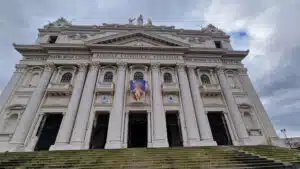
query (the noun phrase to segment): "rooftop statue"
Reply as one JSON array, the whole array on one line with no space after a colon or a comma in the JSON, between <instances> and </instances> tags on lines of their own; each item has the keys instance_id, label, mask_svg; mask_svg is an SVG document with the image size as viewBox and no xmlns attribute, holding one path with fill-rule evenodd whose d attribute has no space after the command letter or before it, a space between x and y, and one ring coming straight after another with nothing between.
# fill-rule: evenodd
<instances>
[{"instance_id":1,"label":"rooftop statue","mask_svg":"<svg viewBox=\"0 0 300 169\"><path fill-rule=\"evenodd\" d=\"M129 18L128 20L130 25L133 25L133 21L134 22L136 18Z\"/></svg>"},{"instance_id":2,"label":"rooftop statue","mask_svg":"<svg viewBox=\"0 0 300 169\"><path fill-rule=\"evenodd\" d=\"M71 26L72 24L72 22L70 21L68 21L64 18L62 17L56 20L57 21L51 22L49 20L49 24L45 25L44 28L55 27L62 27Z\"/></svg>"},{"instance_id":3,"label":"rooftop statue","mask_svg":"<svg viewBox=\"0 0 300 169\"><path fill-rule=\"evenodd\" d=\"M141 26L143 25L143 15L139 14L141 15L137 18L137 24Z\"/></svg>"}]
</instances>

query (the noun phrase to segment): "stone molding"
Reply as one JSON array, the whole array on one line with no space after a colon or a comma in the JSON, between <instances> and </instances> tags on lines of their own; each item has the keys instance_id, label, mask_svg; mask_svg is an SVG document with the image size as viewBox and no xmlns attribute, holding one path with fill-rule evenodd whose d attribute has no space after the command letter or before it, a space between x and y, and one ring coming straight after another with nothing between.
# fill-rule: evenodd
<instances>
[{"instance_id":1,"label":"stone molding","mask_svg":"<svg viewBox=\"0 0 300 169\"><path fill-rule=\"evenodd\" d=\"M178 63L177 65L176 63L176 67L178 71L185 71L185 67L186 65L182 63Z\"/></svg>"},{"instance_id":2,"label":"stone molding","mask_svg":"<svg viewBox=\"0 0 300 169\"><path fill-rule=\"evenodd\" d=\"M247 70L248 72L247 68L242 68L238 69L239 74L242 75L247 75Z\"/></svg>"},{"instance_id":3,"label":"stone molding","mask_svg":"<svg viewBox=\"0 0 300 169\"><path fill-rule=\"evenodd\" d=\"M79 65L78 63L79 71L80 72L85 72L87 68L88 64L89 63L80 63Z\"/></svg>"},{"instance_id":4,"label":"stone molding","mask_svg":"<svg viewBox=\"0 0 300 169\"><path fill-rule=\"evenodd\" d=\"M15 65L16 71L17 72L22 72L26 71L27 65L21 64L17 64Z\"/></svg>"},{"instance_id":5,"label":"stone molding","mask_svg":"<svg viewBox=\"0 0 300 169\"><path fill-rule=\"evenodd\" d=\"M127 62L117 62L118 70L120 71L124 71L125 70L127 66Z\"/></svg>"},{"instance_id":6,"label":"stone molding","mask_svg":"<svg viewBox=\"0 0 300 169\"><path fill-rule=\"evenodd\" d=\"M98 70L98 69L100 66L100 62L92 62L90 67L92 71L93 70Z\"/></svg>"},{"instance_id":7,"label":"stone molding","mask_svg":"<svg viewBox=\"0 0 300 169\"><path fill-rule=\"evenodd\" d=\"M50 72L54 70L56 68L54 63L47 63L46 65L45 63L44 70L45 71L49 71Z\"/></svg>"},{"instance_id":8,"label":"stone molding","mask_svg":"<svg viewBox=\"0 0 300 169\"><path fill-rule=\"evenodd\" d=\"M216 72L219 74L225 74L225 67L223 66L217 66L216 68Z\"/></svg>"},{"instance_id":9,"label":"stone molding","mask_svg":"<svg viewBox=\"0 0 300 169\"><path fill-rule=\"evenodd\" d=\"M151 63L151 69L157 71L159 71L160 67L160 63L156 62L152 62L154 63Z\"/></svg>"}]
</instances>

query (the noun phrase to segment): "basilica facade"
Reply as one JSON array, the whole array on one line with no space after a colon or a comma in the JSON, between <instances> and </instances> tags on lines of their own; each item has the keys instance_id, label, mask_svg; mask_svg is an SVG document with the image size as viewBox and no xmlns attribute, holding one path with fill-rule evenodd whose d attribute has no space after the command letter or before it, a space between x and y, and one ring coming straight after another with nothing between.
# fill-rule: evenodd
<instances>
[{"instance_id":1,"label":"basilica facade","mask_svg":"<svg viewBox=\"0 0 300 169\"><path fill-rule=\"evenodd\" d=\"M144 24L140 15L136 23L130 18L128 24L104 24L100 26L94 25L74 25L63 18L44 26L39 32L36 44L14 44L15 49L23 56L16 66L16 70L1 95L0 106L0 151L28 151L51 150L92 149L112 149L136 147L214 146L221 145L254 145L279 144L279 140L263 106L258 97L247 74L247 70L241 62L247 55L249 51L237 51L232 49L229 36L221 30L212 25L196 30L177 29L172 26L159 26L153 25L151 20Z\"/></svg>"}]
</instances>

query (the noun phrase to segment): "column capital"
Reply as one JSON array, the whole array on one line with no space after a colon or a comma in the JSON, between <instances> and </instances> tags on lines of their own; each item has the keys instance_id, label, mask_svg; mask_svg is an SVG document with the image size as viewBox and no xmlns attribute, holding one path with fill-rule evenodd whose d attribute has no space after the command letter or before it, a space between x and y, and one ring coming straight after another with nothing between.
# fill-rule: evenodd
<instances>
[{"instance_id":1,"label":"column capital","mask_svg":"<svg viewBox=\"0 0 300 169\"><path fill-rule=\"evenodd\" d=\"M188 69L191 70L195 70L197 67L198 66L192 65L187 65Z\"/></svg>"},{"instance_id":2,"label":"column capital","mask_svg":"<svg viewBox=\"0 0 300 169\"><path fill-rule=\"evenodd\" d=\"M248 72L247 68L242 68L238 69L239 74L243 75L247 75L247 70Z\"/></svg>"},{"instance_id":3,"label":"column capital","mask_svg":"<svg viewBox=\"0 0 300 169\"><path fill-rule=\"evenodd\" d=\"M154 70L159 70L160 66L160 63L156 62L152 62L154 63L151 63L151 69Z\"/></svg>"},{"instance_id":4,"label":"column capital","mask_svg":"<svg viewBox=\"0 0 300 169\"><path fill-rule=\"evenodd\" d=\"M17 72L24 72L26 70L27 66L28 65L21 64L17 64L15 65L16 71Z\"/></svg>"},{"instance_id":5,"label":"column capital","mask_svg":"<svg viewBox=\"0 0 300 169\"><path fill-rule=\"evenodd\" d=\"M223 66L217 66L216 69L217 73L219 74L223 73L224 74L225 67Z\"/></svg>"},{"instance_id":6,"label":"column capital","mask_svg":"<svg viewBox=\"0 0 300 169\"><path fill-rule=\"evenodd\" d=\"M187 66L183 63L179 63L175 65L177 66L176 67L178 71L184 71L185 70L185 66Z\"/></svg>"},{"instance_id":7,"label":"column capital","mask_svg":"<svg viewBox=\"0 0 300 169\"><path fill-rule=\"evenodd\" d=\"M96 70L97 71L100 65L100 62L92 62L91 65L91 70Z\"/></svg>"},{"instance_id":8,"label":"column capital","mask_svg":"<svg viewBox=\"0 0 300 169\"><path fill-rule=\"evenodd\" d=\"M124 71L125 70L127 66L127 62L117 62L118 70Z\"/></svg>"},{"instance_id":9,"label":"column capital","mask_svg":"<svg viewBox=\"0 0 300 169\"><path fill-rule=\"evenodd\" d=\"M44 71L46 71L50 72L54 70L56 68L54 63L52 62L50 63L45 64L44 69Z\"/></svg>"},{"instance_id":10,"label":"column capital","mask_svg":"<svg viewBox=\"0 0 300 169\"><path fill-rule=\"evenodd\" d=\"M80 63L79 65L78 63L79 72L86 71L87 69L88 63Z\"/></svg>"}]
</instances>

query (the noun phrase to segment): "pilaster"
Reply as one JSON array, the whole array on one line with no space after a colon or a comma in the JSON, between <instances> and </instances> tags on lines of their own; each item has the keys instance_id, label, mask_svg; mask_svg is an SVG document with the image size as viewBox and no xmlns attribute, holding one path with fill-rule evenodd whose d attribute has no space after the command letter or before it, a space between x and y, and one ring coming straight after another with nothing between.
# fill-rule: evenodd
<instances>
[{"instance_id":1,"label":"pilaster","mask_svg":"<svg viewBox=\"0 0 300 169\"><path fill-rule=\"evenodd\" d=\"M226 100L228 106L229 112L231 115L232 116L234 125L237 132L238 138L239 136L240 145L247 145L248 143L249 137L245 126L242 119L241 114L239 111L238 107L232 94L231 88L229 87L226 76L225 77L224 67L217 67L217 72L218 76L224 96Z\"/></svg>"},{"instance_id":2,"label":"pilaster","mask_svg":"<svg viewBox=\"0 0 300 169\"><path fill-rule=\"evenodd\" d=\"M239 75L241 79L242 83L243 86L249 98L253 105L257 115L258 119L260 122L260 124L263 128L264 133L268 136L266 137L276 138L278 137L272 124L270 119L263 106L258 95L253 86L249 77L247 73L247 69L246 68L242 68L240 69L239 70Z\"/></svg>"},{"instance_id":3,"label":"pilaster","mask_svg":"<svg viewBox=\"0 0 300 169\"><path fill-rule=\"evenodd\" d=\"M33 120L36 114L46 89L49 82L55 66L53 63L49 63L44 66L44 71L39 84L33 93L27 106L18 125L15 130L15 132L10 142L11 146L12 144L12 149L9 151L19 151L24 149L24 143L30 128Z\"/></svg>"},{"instance_id":4,"label":"pilaster","mask_svg":"<svg viewBox=\"0 0 300 169\"><path fill-rule=\"evenodd\" d=\"M187 127L187 133L189 146L201 146L200 138L197 121L196 120L196 116L192 98L189 82L185 68L185 65L183 64L178 64L177 67L179 81L180 87L181 100L182 102L183 110Z\"/></svg>"},{"instance_id":5,"label":"pilaster","mask_svg":"<svg viewBox=\"0 0 300 169\"><path fill-rule=\"evenodd\" d=\"M2 92L0 98L0 116L6 104L13 92L18 86L20 80L22 76L23 75L25 74L27 66L22 64L18 64L15 66L16 70L13 74L10 80Z\"/></svg>"},{"instance_id":6,"label":"pilaster","mask_svg":"<svg viewBox=\"0 0 300 169\"><path fill-rule=\"evenodd\" d=\"M93 62L90 67L86 80L82 94L75 122L70 142L71 146L72 144L72 149L83 149L84 147L84 142L86 133L86 129L89 117L93 99L94 93L99 67L99 63L97 62Z\"/></svg>"},{"instance_id":7,"label":"pilaster","mask_svg":"<svg viewBox=\"0 0 300 169\"><path fill-rule=\"evenodd\" d=\"M65 144L69 143L77 113L84 84L85 77L87 72L87 68L88 64L80 64L78 65L79 69L78 74L77 73L75 84L70 101L68 105L67 111L63 118L58 134L56 140L55 145L50 148L52 150L56 150L65 149Z\"/></svg>"},{"instance_id":8,"label":"pilaster","mask_svg":"<svg viewBox=\"0 0 300 169\"><path fill-rule=\"evenodd\" d=\"M126 62L121 62L117 63L118 67L117 74L117 79L116 84L115 93L112 110L110 113L108 129L107 135L107 139L105 147L107 149L117 149L122 147L121 133L122 131L122 120L124 103L125 83L125 79L127 64Z\"/></svg>"},{"instance_id":9,"label":"pilaster","mask_svg":"<svg viewBox=\"0 0 300 169\"><path fill-rule=\"evenodd\" d=\"M151 63L151 70L152 76L151 74L152 80L152 105L153 125L153 129L154 127L153 134L153 142L152 146L155 147L168 147L167 133L166 124L165 111L163 105L162 95L161 88L160 67L160 63L154 62L156 63Z\"/></svg>"},{"instance_id":10,"label":"pilaster","mask_svg":"<svg viewBox=\"0 0 300 169\"><path fill-rule=\"evenodd\" d=\"M193 100L196 116L196 117L198 124L200 135L201 140L201 144L206 146L211 145L217 145L215 141L213 139L211 130L208 119L207 115L203 106L202 98L201 97L199 87L197 82L197 78L195 74L195 68L197 67L191 66L188 67L188 72L189 80L191 88L191 92Z\"/></svg>"}]
</instances>

